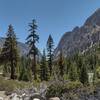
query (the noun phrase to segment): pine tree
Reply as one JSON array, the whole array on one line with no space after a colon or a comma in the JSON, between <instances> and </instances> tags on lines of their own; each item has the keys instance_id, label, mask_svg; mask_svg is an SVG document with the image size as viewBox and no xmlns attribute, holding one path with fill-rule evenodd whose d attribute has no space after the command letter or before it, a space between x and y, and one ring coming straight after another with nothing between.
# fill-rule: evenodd
<instances>
[{"instance_id":1,"label":"pine tree","mask_svg":"<svg viewBox=\"0 0 100 100\"><path fill-rule=\"evenodd\" d=\"M89 67L90 71L92 71L94 73L93 78L93 83L96 77L96 67L98 59L97 55L96 54L96 50L94 48L95 51L90 52L90 55L88 60L89 64L90 69Z\"/></svg>"},{"instance_id":2,"label":"pine tree","mask_svg":"<svg viewBox=\"0 0 100 100\"><path fill-rule=\"evenodd\" d=\"M76 54L74 58L75 58L76 65L77 65L79 71L81 69L82 65L83 61L82 63L82 59L81 55L77 54Z\"/></svg>"},{"instance_id":3,"label":"pine tree","mask_svg":"<svg viewBox=\"0 0 100 100\"><path fill-rule=\"evenodd\" d=\"M26 60L24 56L22 56L20 60L20 64L19 75L19 80L21 80L26 81L24 80L23 80L23 76L26 71Z\"/></svg>"},{"instance_id":4,"label":"pine tree","mask_svg":"<svg viewBox=\"0 0 100 100\"><path fill-rule=\"evenodd\" d=\"M62 78L64 74L64 60L63 55L61 50L59 57L58 65L59 67L59 72L61 73L59 73Z\"/></svg>"},{"instance_id":5,"label":"pine tree","mask_svg":"<svg viewBox=\"0 0 100 100\"><path fill-rule=\"evenodd\" d=\"M32 77L31 69L30 64L30 58L27 58L23 56L21 58L20 67L20 71L19 80L27 81L31 81Z\"/></svg>"},{"instance_id":6,"label":"pine tree","mask_svg":"<svg viewBox=\"0 0 100 100\"><path fill-rule=\"evenodd\" d=\"M8 78L10 71L10 67L8 63L6 62L7 63L2 63L3 69L3 76L6 77L7 76Z\"/></svg>"},{"instance_id":7,"label":"pine tree","mask_svg":"<svg viewBox=\"0 0 100 100\"><path fill-rule=\"evenodd\" d=\"M48 81L48 70L46 62L46 58L45 49L43 51L43 55L41 60L40 69L40 77L41 81L46 80L44 81Z\"/></svg>"},{"instance_id":8,"label":"pine tree","mask_svg":"<svg viewBox=\"0 0 100 100\"><path fill-rule=\"evenodd\" d=\"M66 74L68 75L71 65L71 59L70 58L66 58Z\"/></svg>"},{"instance_id":9,"label":"pine tree","mask_svg":"<svg viewBox=\"0 0 100 100\"><path fill-rule=\"evenodd\" d=\"M76 81L78 78L77 68L75 63L73 62L70 67L69 74L69 79L72 81Z\"/></svg>"},{"instance_id":10,"label":"pine tree","mask_svg":"<svg viewBox=\"0 0 100 100\"><path fill-rule=\"evenodd\" d=\"M35 81L37 78L37 74L36 61L36 56L38 53L38 52L36 45L37 41L38 43L39 37L39 36L36 32L37 28L36 21L34 20L31 21L33 22L29 24L30 29L29 30L30 34L29 32L29 35L26 40L28 41L26 42L29 46L30 48L29 55L32 55L33 56L32 69L32 70L34 77Z\"/></svg>"},{"instance_id":11,"label":"pine tree","mask_svg":"<svg viewBox=\"0 0 100 100\"><path fill-rule=\"evenodd\" d=\"M5 44L4 42L3 48L1 54L1 58L4 60L2 61L7 63L8 62L10 66L11 72L10 71L11 75L10 78L13 79L15 79L16 69L17 68L19 55L18 56L17 44L16 33L15 35L13 27L14 26L10 25L9 26L6 39L5 40Z\"/></svg>"},{"instance_id":12,"label":"pine tree","mask_svg":"<svg viewBox=\"0 0 100 100\"><path fill-rule=\"evenodd\" d=\"M75 60L77 68L78 76L80 76L80 72L83 65L83 60L82 56L77 53L74 58L76 58L73 60Z\"/></svg>"},{"instance_id":13,"label":"pine tree","mask_svg":"<svg viewBox=\"0 0 100 100\"><path fill-rule=\"evenodd\" d=\"M84 63L81 69L80 76L80 82L84 84L84 85L87 84L88 80L88 76L87 71L85 64Z\"/></svg>"},{"instance_id":14,"label":"pine tree","mask_svg":"<svg viewBox=\"0 0 100 100\"><path fill-rule=\"evenodd\" d=\"M50 74L51 77L52 72L53 60L53 51L54 47L53 49L54 45L53 39L51 35L49 35L49 37L47 41L47 50L48 56L47 54L48 58L48 66Z\"/></svg>"}]
</instances>

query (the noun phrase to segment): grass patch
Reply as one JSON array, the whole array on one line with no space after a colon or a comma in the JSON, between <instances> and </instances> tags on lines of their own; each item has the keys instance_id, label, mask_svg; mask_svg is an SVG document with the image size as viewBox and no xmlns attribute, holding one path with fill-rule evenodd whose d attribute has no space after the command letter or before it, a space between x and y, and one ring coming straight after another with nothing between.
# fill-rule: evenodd
<instances>
[{"instance_id":1,"label":"grass patch","mask_svg":"<svg viewBox=\"0 0 100 100\"><path fill-rule=\"evenodd\" d=\"M21 89L28 88L32 87L33 84L29 82L26 82L14 80L6 80L2 77L0 75L0 91L5 91L10 93L11 92L17 89Z\"/></svg>"}]
</instances>

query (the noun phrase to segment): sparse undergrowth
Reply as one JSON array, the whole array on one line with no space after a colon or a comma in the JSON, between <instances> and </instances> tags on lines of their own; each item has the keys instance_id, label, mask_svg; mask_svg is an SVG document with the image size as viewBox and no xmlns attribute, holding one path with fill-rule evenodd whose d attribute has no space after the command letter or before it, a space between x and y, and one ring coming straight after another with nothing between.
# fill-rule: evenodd
<instances>
[{"instance_id":1,"label":"sparse undergrowth","mask_svg":"<svg viewBox=\"0 0 100 100\"><path fill-rule=\"evenodd\" d=\"M45 82L48 86L47 90L46 95L47 98L54 97L58 97L62 100L80 100L80 98L88 97L90 96L94 96L94 93L97 93L97 89L100 88L100 80L99 80L95 82L93 87L93 85L88 85L84 86L81 82L77 81L64 81L66 82L58 81L54 81L50 83L51 82L47 83L49 82ZM0 76L0 91L5 91L7 95L8 95L14 91L14 90L18 89L22 90L20 89L28 89L33 87L33 86L37 88L38 89L40 85L41 82L39 81L26 82L14 80L10 80L4 79L5 78Z\"/></svg>"},{"instance_id":2,"label":"sparse undergrowth","mask_svg":"<svg viewBox=\"0 0 100 100\"><path fill-rule=\"evenodd\" d=\"M32 83L28 82L19 81L15 80L9 80L3 79L5 78L0 76L0 91L6 91L7 95L8 94L12 92L17 89L21 89L28 88L32 87Z\"/></svg>"},{"instance_id":3,"label":"sparse undergrowth","mask_svg":"<svg viewBox=\"0 0 100 100\"><path fill-rule=\"evenodd\" d=\"M94 85L93 84L84 86L85 85L81 85L83 84L78 81L74 81L76 82L65 82L67 83L58 82L51 84L48 88L46 95L47 98L54 97L55 97L55 96L60 98L62 100L80 100L80 98L83 98L84 100L85 97L94 96L95 91L97 91L97 88L100 88L100 81L96 81Z\"/></svg>"},{"instance_id":4,"label":"sparse undergrowth","mask_svg":"<svg viewBox=\"0 0 100 100\"><path fill-rule=\"evenodd\" d=\"M66 92L75 90L79 88L82 88L83 86L80 82L76 81L77 82L65 82L67 83L60 82L56 82L52 84L49 86L46 94L47 98L52 97L61 97L63 93L67 93Z\"/></svg>"}]
</instances>

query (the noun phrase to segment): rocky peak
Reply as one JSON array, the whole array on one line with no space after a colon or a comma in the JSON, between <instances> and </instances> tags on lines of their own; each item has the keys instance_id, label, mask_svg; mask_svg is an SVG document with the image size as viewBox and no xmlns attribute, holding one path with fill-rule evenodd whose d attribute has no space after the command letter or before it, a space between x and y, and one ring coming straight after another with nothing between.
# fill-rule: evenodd
<instances>
[{"instance_id":1,"label":"rocky peak","mask_svg":"<svg viewBox=\"0 0 100 100\"><path fill-rule=\"evenodd\" d=\"M57 47L54 52L55 56L56 57L57 57L60 51L60 50L64 50L62 52L64 53L65 57L68 56L75 54L77 52L82 52L87 50L94 45L100 43L100 7L99 9L95 11L95 13L90 16L86 21L84 25L80 27L76 27L70 32L66 32L62 37Z\"/></svg>"},{"instance_id":2,"label":"rocky peak","mask_svg":"<svg viewBox=\"0 0 100 100\"><path fill-rule=\"evenodd\" d=\"M95 26L93 25L99 25L100 27L100 8L98 9L86 20L85 25L91 26L91 25Z\"/></svg>"}]
</instances>

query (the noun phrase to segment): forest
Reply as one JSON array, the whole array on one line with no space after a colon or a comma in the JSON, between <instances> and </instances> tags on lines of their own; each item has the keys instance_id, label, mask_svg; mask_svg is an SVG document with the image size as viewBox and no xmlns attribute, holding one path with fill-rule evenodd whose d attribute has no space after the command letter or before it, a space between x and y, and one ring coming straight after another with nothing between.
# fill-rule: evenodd
<instances>
[{"instance_id":1,"label":"forest","mask_svg":"<svg viewBox=\"0 0 100 100\"><path fill-rule=\"evenodd\" d=\"M54 52L55 49L54 46L54 42L53 38L50 34L47 40L46 45L41 54L41 59L38 59L38 52L40 52L40 51L37 46L39 42L39 35L37 32L38 26L35 19L34 18L30 24L29 22L28 28L27 37L25 41L29 48L29 51L27 55L25 55L21 56L20 53L19 49L17 45L17 39L16 34L14 31L14 27L11 25L8 26L8 28L5 39L5 43L4 43L2 48L0 48L0 70L1 74L0 77L1 81L0 86L0 90L4 90L8 92L13 91L16 87L25 88L24 85L29 87L33 86L37 86L38 88L38 85L44 82L48 87L48 89L46 93L46 98L53 97L62 97L62 96L67 90L71 91L77 88L81 89L82 88L87 90L88 92L89 87L92 87L93 94L97 83L99 86L100 80L100 44L97 44L94 46L89 50L83 53L79 52L76 52L76 54L69 56L65 57L62 48L59 53L59 54L56 58ZM73 91L71 95L69 92L69 98L68 98L68 95L65 100L77 100L75 99L68 99L76 97L75 96ZM15 85L10 86L10 83ZM18 85L19 83L20 81L20 85Z\"/></svg>"}]
</instances>

